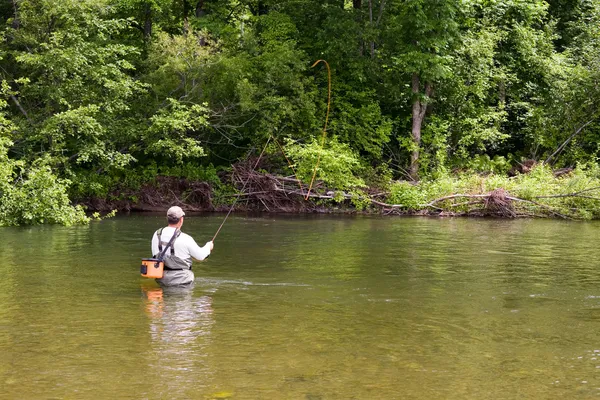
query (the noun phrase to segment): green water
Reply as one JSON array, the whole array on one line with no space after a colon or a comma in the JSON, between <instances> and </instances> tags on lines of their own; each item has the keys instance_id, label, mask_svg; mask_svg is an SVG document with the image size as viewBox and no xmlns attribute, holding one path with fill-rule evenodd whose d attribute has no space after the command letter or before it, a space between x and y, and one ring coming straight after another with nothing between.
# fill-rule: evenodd
<instances>
[{"instance_id":1,"label":"green water","mask_svg":"<svg viewBox=\"0 0 600 400\"><path fill-rule=\"evenodd\" d=\"M195 266L196 284L192 291L161 291L153 281L139 277L138 261L149 254L150 235L163 224L163 216L134 216L111 219L85 227L0 228L0 399L533 399L600 399L600 224L533 220L508 221L452 219L334 217L231 217L217 239L213 256ZM216 230L223 215L187 217L183 230L204 244Z\"/></svg>"}]
</instances>

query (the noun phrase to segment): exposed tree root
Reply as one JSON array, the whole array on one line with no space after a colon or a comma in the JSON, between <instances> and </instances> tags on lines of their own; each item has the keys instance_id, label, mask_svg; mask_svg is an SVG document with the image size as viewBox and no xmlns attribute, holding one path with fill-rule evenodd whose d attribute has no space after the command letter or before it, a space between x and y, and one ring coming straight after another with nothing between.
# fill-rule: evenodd
<instances>
[{"instance_id":1,"label":"exposed tree root","mask_svg":"<svg viewBox=\"0 0 600 400\"><path fill-rule=\"evenodd\" d=\"M122 211L165 211L170 205L178 205L189 211L213 211L212 196L212 190L209 184L175 177L158 176L154 182L147 184L136 190L116 191L112 193L105 199L93 198L80 202L92 211L108 211L115 209Z\"/></svg>"}]
</instances>

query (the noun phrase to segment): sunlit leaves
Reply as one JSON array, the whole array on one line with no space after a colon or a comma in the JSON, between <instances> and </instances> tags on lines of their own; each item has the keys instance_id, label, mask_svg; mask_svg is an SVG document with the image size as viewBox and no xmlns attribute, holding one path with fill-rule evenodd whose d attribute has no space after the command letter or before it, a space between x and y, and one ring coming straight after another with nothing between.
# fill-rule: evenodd
<instances>
[{"instance_id":1,"label":"sunlit leaves","mask_svg":"<svg viewBox=\"0 0 600 400\"><path fill-rule=\"evenodd\" d=\"M205 105L194 104L190 105L183 104L173 99L169 99L169 106L161 110L155 115L150 118L151 124L146 139L147 143L146 152L149 154L154 154L173 159L177 163L181 163L185 159L196 158L204 156L204 150L200 145L200 141L196 138L197 133L208 126L206 117L208 111Z\"/></svg>"},{"instance_id":2,"label":"sunlit leaves","mask_svg":"<svg viewBox=\"0 0 600 400\"><path fill-rule=\"evenodd\" d=\"M286 152L293 161L299 178L306 182L310 182L313 172L313 170L319 158L316 178L324 183L328 188L342 190L347 190L364 186L364 181L358 176L361 167L359 158L356 153L352 151L348 145L339 142L334 137L323 147L315 140L305 144L298 144L288 141L286 148Z\"/></svg>"}]
</instances>

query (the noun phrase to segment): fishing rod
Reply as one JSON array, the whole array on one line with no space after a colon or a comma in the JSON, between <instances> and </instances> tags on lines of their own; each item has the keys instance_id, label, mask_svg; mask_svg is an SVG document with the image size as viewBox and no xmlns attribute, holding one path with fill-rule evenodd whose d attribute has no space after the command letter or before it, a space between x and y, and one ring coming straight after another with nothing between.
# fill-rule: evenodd
<instances>
[{"instance_id":1,"label":"fishing rod","mask_svg":"<svg viewBox=\"0 0 600 400\"><path fill-rule=\"evenodd\" d=\"M218 229L213 237L211 241L214 242L221 229L225 223L235 206L240 197L239 195L235 200ZM271 137L270 136L266 143L255 164L251 171L252 172L255 170L259 163L271 139ZM242 194L248 183L251 178L251 175L249 175L241 190Z\"/></svg>"}]
</instances>

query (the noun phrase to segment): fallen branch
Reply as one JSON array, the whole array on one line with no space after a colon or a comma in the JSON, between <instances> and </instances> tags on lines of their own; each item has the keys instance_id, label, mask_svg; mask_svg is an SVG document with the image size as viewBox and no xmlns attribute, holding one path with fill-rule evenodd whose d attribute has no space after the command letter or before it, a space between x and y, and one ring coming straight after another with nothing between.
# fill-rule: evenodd
<instances>
[{"instance_id":1,"label":"fallen branch","mask_svg":"<svg viewBox=\"0 0 600 400\"><path fill-rule=\"evenodd\" d=\"M489 195L479 194L472 195L462 194L454 194L456 195L451 195L439 198L432 201L431 202L421 206L422 207L431 207L432 205L442 201L447 200L458 198L484 198L488 196Z\"/></svg>"},{"instance_id":2,"label":"fallen branch","mask_svg":"<svg viewBox=\"0 0 600 400\"><path fill-rule=\"evenodd\" d=\"M576 130L566 141L561 144L557 150L548 157L544 163L545 164L549 164L551 159L561 152L562 152L569 142L587 126L594 121L596 117L594 117L585 123Z\"/></svg>"},{"instance_id":3,"label":"fallen branch","mask_svg":"<svg viewBox=\"0 0 600 400\"><path fill-rule=\"evenodd\" d=\"M326 210L316 200L354 201L367 202L375 209L380 209L381 214L403 214L453 216L461 215L482 216L497 216L506 218L555 216L565 219L576 218L577 210L572 211L563 206L558 207L543 203L542 199L574 197L600 201L600 197L591 196L586 194L597 190L600 191L600 186L566 194L548 195L525 199L510 195L506 190L499 188L488 193L476 193L472 194L458 193L444 196L414 207L409 207L405 204L391 204L383 201L382 196L390 194L385 192L377 192L359 195L340 191L328 190L321 181L317 183L306 199L308 186L293 177L262 173L252 170L245 165L239 164L234 167L231 178L232 183L239 188L248 180L248 185L239 193L232 196L245 198L247 207L258 210L279 211L305 211L322 212Z\"/></svg>"},{"instance_id":4,"label":"fallen branch","mask_svg":"<svg viewBox=\"0 0 600 400\"><path fill-rule=\"evenodd\" d=\"M596 190L600 190L600 187L595 187L593 188L585 189L580 191L568 194L553 195L541 196L537 196L534 198L549 198L568 197L585 197L583 196L577 196L582 193L586 193L587 192Z\"/></svg>"},{"instance_id":5,"label":"fallen branch","mask_svg":"<svg viewBox=\"0 0 600 400\"><path fill-rule=\"evenodd\" d=\"M510 200L524 202L533 204L543 208L547 209L552 213L565 219L573 219L570 217L562 214L556 211L553 207L537 202L530 200L522 199L514 197L509 197Z\"/></svg>"}]
</instances>

